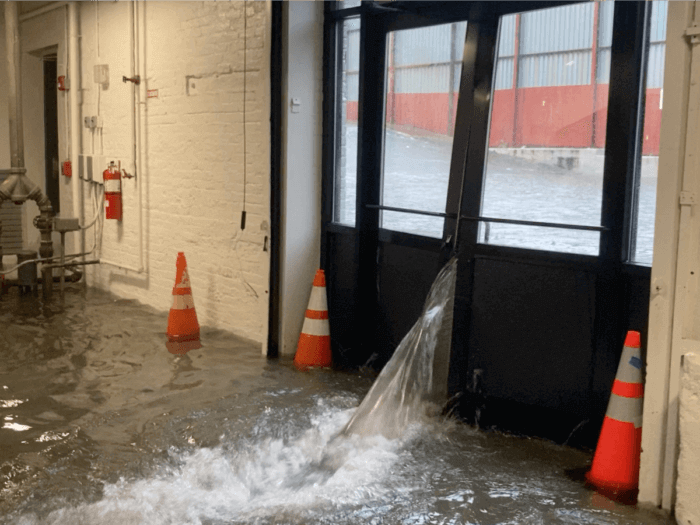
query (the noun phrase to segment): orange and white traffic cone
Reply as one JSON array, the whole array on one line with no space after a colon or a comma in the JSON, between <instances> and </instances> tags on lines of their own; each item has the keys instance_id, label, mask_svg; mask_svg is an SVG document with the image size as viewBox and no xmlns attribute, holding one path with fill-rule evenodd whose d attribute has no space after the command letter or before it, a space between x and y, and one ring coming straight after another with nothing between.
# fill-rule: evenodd
<instances>
[{"instance_id":1,"label":"orange and white traffic cone","mask_svg":"<svg viewBox=\"0 0 700 525\"><path fill-rule=\"evenodd\" d=\"M176 278L173 290L173 305L170 309L167 332L168 342L165 347L173 354L184 354L193 349L201 348L200 339L200 329L195 310L185 256L183 252L179 252L176 265Z\"/></svg>"},{"instance_id":2,"label":"orange and white traffic cone","mask_svg":"<svg viewBox=\"0 0 700 525\"><path fill-rule=\"evenodd\" d=\"M639 332L629 331L626 337L622 354L593 461L591 469L586 475L586 480L604 494L624 501L635 500L639 481L643 404L643 379Z\"/></svg>"},{"instance_id":3,"label":"orange and white traffic cone","mask_svg":"<svg viewBox=\"0 0 700 525\"><path fill-rule=\"evenodd\" d=\"M304 369L312 367L327 367L331 365L330 327L329 326L325 276L324 271L319 268L314 279L308 307L306 311L304 323L302 328L294 361L295 366L300 369Z\"/></svg>"}]
</instances>

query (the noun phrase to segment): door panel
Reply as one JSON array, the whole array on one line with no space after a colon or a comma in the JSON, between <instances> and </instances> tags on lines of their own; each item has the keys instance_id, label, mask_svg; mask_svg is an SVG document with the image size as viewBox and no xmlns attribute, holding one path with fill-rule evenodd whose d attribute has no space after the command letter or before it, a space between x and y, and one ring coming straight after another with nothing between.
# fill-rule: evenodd
<instances>
[{"instance_id":1,"label":"door panel","mask_svg":"<svg viewBox=\"0 0 700 525\"><path fill-rule=\"evenodd\" d=\"M595 277L591 273L564 267L478 257L475 266L471 335L469 343L469 369L481 371L481 388L490 396L506 400L586 414L593 340L595 292Z\"/></svg>"},{"instance_id":2,"label":"door panel","mask_svg":"<svg viewBox=\"0 0 700 525\"><path fill-rule=\"evenodd\" d=\"M452 254L459 259L448 386L459 401L459 414L478 423L588 446L595 444L627 330L646 331L649 273L624 264L630 247L624 237L635 217L629 215L637 165L640 98L630 96L630 86L641 86L641 62L646 8L643 3L569 5L556 13L552 3L513 2L500 4L504 17L480 3L460 4L448 25L429 19L432 10L448 17L450 9L422 4L421 19L408 14L400 2L388 10L368 3L362 5L357 140L356 228L324 223L334 353L349 363L382 366L417 319L433 278ZM337 155L329 179L350 165ZM327 192L337 200L348 197Z\"/></svg>"},{"instance_id":3,"label":"door panel","mask_svg":"<svg viewBox=\"0 0 700 525\"><path fill-rule=\"evenodd\" d=\"M382 242L380 252L378 277L379 307L377 320L382 329L378 334L378 364L383 365L391 356L393 351L420 316L425 299L431 286L441 267L440 252Z\"/></svg>"}]
</instances>

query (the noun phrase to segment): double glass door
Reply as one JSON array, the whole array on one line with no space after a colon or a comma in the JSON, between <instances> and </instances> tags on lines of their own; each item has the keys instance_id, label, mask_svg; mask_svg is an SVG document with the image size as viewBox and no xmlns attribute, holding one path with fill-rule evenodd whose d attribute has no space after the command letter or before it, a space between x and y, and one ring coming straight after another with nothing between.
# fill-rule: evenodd
<instances>
[{"instance_id":1,"label":"double glass door","mask_svg":"<svg viewBox=\"0 0 700 525\"><path fill-rule=\"evenodd\" d=\"M442 265L454 254L459 260L452 352L437 361L444 370L445 392L455 397L462 415L478 422L566 440L576 428L576 439L589 445L597 437L626 329L646 330L649 271L653 231L649 207L655 188L644 149L653 153L655 107L644 103L655 94L647 79L658 73L647 70L655 24L662 25L664 3L581 3L552 7L552 3L450 4L433 12L424 3L394 2L391 9L365 4L353 10L354 18L329 11L336 48L330 75L334 86L333 144L327 155L324 230L324 263L328 271L331 321L337 361L382 365L417 318L430 285Z\"/></svg>"}]
</instances>

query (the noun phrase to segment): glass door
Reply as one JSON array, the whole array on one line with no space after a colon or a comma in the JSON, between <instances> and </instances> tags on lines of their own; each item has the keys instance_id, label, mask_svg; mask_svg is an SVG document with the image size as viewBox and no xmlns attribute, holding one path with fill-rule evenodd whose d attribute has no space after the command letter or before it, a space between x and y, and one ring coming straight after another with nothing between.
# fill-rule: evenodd
<instances>
[{"instance_id":1,"label":"glass door","mask_svg":"<svg viewBox=\"0 0 700 525\"><path fill-rule=\"evenodd\" d=\"M323 261L329 277L329 305L336 363L381 367L417 318L434 277L452 255L459 257L452 354L437 357L441 380L464 418L566 441L590 445L598 434L626 329L644 329L649 274L630 264L636 254L630 231L644 220L633 212L639 199L638 169L644 106L644 65L650 13L643 2L573 4L554 7L547 3L456 3L433 8L424 3L400 2L379 6L369 2L332 16L336 42L345 41L329 69L335 88L349 95L334 98L332 118L335 139L327 149ZM349 16L359 17L359 43L350 43ZM359 71L349 62L357 48ZM350 98L357 78L357 103Z\"/></svg>"}]
</instances>

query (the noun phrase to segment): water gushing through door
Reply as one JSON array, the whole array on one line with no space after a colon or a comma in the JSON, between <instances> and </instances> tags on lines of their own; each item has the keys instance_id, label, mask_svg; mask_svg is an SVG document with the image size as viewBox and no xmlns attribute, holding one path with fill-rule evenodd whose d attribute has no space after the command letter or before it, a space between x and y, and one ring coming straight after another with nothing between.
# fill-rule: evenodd
<instances>
[{"instance_id":1,"label":"water gushing through door","mask_svg":"<svg viewBox=\"0 0 700 525\"><path fill-rule=\"evenodd\" d=\"M455 422L425 416L437 383L425 370L431 359L425 348L442 350L451 307L436 311L432 288L423 316L396 353L374 385L366 374L319 370L299 374L290 362L263 359L257 348L222 332L204 330L205 349L176 357L162 349L163 315L142 305L93 290L82 296L68 289L65 306L37 308L35 298L3 298L0 313L0 352L0 414L5 428L0 428L0 524L176 525L273 524L418 524L593 523L598 524L667 523L631 508L593 506L590 491L563 475L564 469L582 467L590 458L586 453L549 443L481 432Z\"/></svg>"}]
</instances>

